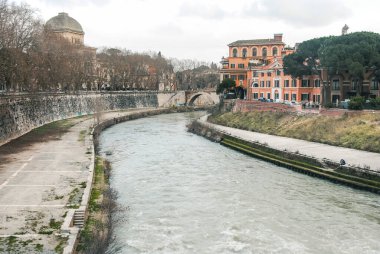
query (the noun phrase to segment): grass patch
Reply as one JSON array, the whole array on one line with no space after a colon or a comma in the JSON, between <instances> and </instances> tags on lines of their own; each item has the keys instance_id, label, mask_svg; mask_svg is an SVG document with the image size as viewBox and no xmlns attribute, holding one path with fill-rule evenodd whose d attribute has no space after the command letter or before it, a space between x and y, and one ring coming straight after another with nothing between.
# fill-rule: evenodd
<instances>
[{"instance_id":1,"label":"grass patch","mask_svg":"<svg viewBox=\"0 0 380 254\"><path fill-rule=\"evenodd\" d=\"M64 239L62 239L55 248L55 250L54 248L55 252L60 254L63 253L64 248L67 241Z\"/></svg>"},{"instance_id":2,"label":"grass patch","mask_svg":"<svg viewBox=\"0 0 380 254\"><path fill-rule=\"evenodd\" d=\"M63 222L59 221L56 221L56 220L52 218L51 220L50 218L49 226L54 229L60 229L61 226Z\"/></svg>"},{"instance_id":3,"label":"grass patch","mask_svg":"<svg viewBox=\"0 0 380 254\"><path fill-rule=\"evenodd\" d=\"M85 137L87 133L87 130L82 130L83 131L80 131L79 135L79 139L77 140L81 142L85 140Z\"/></svg>"},{"instance_id":4,"label":"grass patch","mask_svg":"<svg viewBox=\"0 0 380 254\"><path fill-rule=\"evenodd\" d=\"M81 188L86 188L87 185L86 182L81 182L80 184Z\"/></svg>"},{"instance_id":5,"label":"grass patch","mask_svg":"<svg viewBox=\"0 0 380 254\"><path fill-rule=\"evenodd\" d=\"M234 113L230 112L209 117L210 122L230 127L269 134L301 139L314 142L324 143L332 145L345 147L374 152L380 152L380 114L365 113L352 115L345 114L339 117L315 115L297 115L296 113L282 112L252 112L244 113L240 112Z\"/></svg>"},{"instance_id":6,"label":"grass patch","mask_svg":"<svg viewBox=\"0 0 380 254\"><path fill-rule=\"evenodd\" d=\"M36 244L35 246L35 250L38 252L43 252L43 245L41 244Z\"/></svg>"},{"instance_id":7,"label":"grass patch","mask_svg":"<svg viewBox=\"0 0 380 254\"><path fill-rule=\"evenodd\" d=\"M55 195L54 199L56 200L60 200L64 198L63 194L62 196L56 195Z\"/></svg>"},{"instance_id":8,"label":"grass patch","mask_svg":"<svg viewBox=\"0 0 380 254\"><path fill-rule=\"evenodd\" d=\"M70 205L77 202L79 197L80 191L78 188L74 188L70 193L69 195L68 204Z\"/></svg>"},{"instance_id":9,"label":"grass patch","mask_svg":"<svg viewBox=\"0 0 380 254\"><path fill-rule=\"evenodd\" d=\"M8 245L12 245L16 243L17 241L17 237L13 236L9 236L11 237L8 237Z\"/></svg>"},{"instance_id":10,"label":"grass patch","mask_svg":"<svg viewBox=\"0 0 380 254\"><path fill-rule=\"evenodd\" d=\"M37 244L34 243L34 240L28 239L30 240L23 240L14 236L10 236L10 237L0 239L0 253L30 253L43 252L43 245L39 246L38 250L36 247Z\"/></svg>"},{"instance_id":11,"label":"grass patch","mask_svg":"<svg viewBox=\"0 0 380 254\"><path fill-rule=\"evenodd\" d=\"M108 178L110 167L108 162L99 157L96 156L94 181L92 187L89 203L89 216L83 229L81 230L79 242L77 249L77 253L104 253L111 242L115 240L111 237L115 222L109 218L111 218L111 214L118 208L114 200L116 197L113 192L109 189Z\"/></svg>"},{"instance_id":12,"label":"grass patch","mask_svg":"<svg viewBox=\"0 0 380 254\"><path fill-rule=\"evenodd\" d=\"M39 231L38 234L49 235L51 235L54 231L55 230L47 226L42 226Z\"/></svg>"}]
</instances>

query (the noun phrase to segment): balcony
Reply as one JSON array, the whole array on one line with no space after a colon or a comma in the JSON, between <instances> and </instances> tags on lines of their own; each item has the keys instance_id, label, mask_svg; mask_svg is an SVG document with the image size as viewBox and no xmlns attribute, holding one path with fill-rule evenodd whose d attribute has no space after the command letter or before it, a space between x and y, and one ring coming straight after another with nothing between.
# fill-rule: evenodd
<instances>
[{"instance_id":1,"label":"balcony","mask_svg":"<svg viewBox=\"0 0 380 254\"><path fill-rule=\"evenodd\" d=\"M249 59L249 63L248 67L252 67L250 68L255 67L264 66L268 64L268 61L263 59L251 59L250 61Z\"/></svg>"}]
</instances>

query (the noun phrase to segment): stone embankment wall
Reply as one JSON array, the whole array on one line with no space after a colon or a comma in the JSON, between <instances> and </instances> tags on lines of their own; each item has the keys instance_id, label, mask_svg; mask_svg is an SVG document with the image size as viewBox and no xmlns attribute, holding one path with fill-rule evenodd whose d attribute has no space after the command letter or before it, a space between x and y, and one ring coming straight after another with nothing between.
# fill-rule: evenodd
<instances>
[{"instance_id":1,"label":"stone embankment wall","mask_svg":"<svg viewBox=\"0 0 380 254\"><path fill-rule=\"evenodd\" d=\"M188 126L189 131L219 143L225 146L248 155L254 157L264 160L279 166L312 176L317 177L356 188L369 191L380 194L380 177L378 172L345 166L341 166L331 161L319 161L318 159L301 154L278 150L269 147L265 144L247 141L237 137L235 137L211 127L205 123L199 121L195 121Z\"/></svg>"},{"instance_id":2,"label":"stone embankment wall","mask_svg":"<svg viewBox=\"0 0 380 254\"><path fill-rule=\"evenodd\" d=\"M35 128L46 124L55 121L83 115L93 114L99 112L128 109L129 108L159 107L158 93L113 93L101 94L78 94L74 95L58 94L50 95L44 94L12 96L0 97L0 145L1 145L30 131Z\"/></svg>"},{"instance_id":3,"label":"stone embankment wall","mask_svg":"<svg viewBox=\"0 0 380 254\"><path fill-rule=\"evenodd\" d=\"M279 103L266 102L254 101L236 100L236 103L233 109L233 112L241 112L262 111L283 112L293 112L297 111L296 108L291 106Z\"/></svg>"}]
</instances>

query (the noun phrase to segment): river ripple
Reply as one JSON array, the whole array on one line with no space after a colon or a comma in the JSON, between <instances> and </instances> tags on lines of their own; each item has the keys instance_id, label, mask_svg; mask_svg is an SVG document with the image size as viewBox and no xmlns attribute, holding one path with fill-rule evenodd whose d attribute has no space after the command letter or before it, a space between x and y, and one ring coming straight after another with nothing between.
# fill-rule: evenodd
<instances>
[{"instance_id":1,"label":"river ripple","mask_svg":"<svg viewBox=\"0 0 380 254\"><path fill-rule=\"evenodd\" d=\"M112 150L112 155L108 156L113 168L111 186L119 192L119 202L129 208L125 215L127 220L117 226L116 235L123 246L122 253L374 253L380 253L380 203L379 196L304 175L249 157L187 132L185 126L196 114L169 114L135 120L114 126L104 131L100 138L101 154Z\"/></svg>"}]
</instances>

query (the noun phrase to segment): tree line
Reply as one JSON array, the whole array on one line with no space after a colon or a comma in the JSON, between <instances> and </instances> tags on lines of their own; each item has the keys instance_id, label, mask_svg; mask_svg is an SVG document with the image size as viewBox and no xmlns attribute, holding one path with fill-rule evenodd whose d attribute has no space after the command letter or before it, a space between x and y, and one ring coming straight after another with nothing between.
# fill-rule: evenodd
<instances>
[{"instance_id":1,"label":"tree line","mask_svg":"<svg viewBox=\"0 0 380 254\"><path fill-rule=\"evenodd\" d=\"M64 39L46 27L36 11L27 4L20 4L10 3L6 0L0 0L0 90L14 92L63 91L96 90L104 89L109 90L125 90L129 89L146 90L172 90L178 88L194 88L215 87L218 83L217 75L214 71L213 77L208 71L200 72L199 67L204 66L213 71L216 67L215 63L210 65L194 60L182 60L165 58L160 52L137 53L124 49L106 47L98 50L80 45L75 45Z\"/></svg>"},{"instance_id":2,"label":"tree line","mask_svg":"<svg viewBox=\"0 0 380 254\"><path fill-rule=\"evenodd\" d=\"M312 39L302 42L298 47L295 53L288 55L284 57L284 70L285 74L290 75L294 78L300 78L311 75L319 76L321 81L326 81L322 84L322 101L324 105L331 103L331 79L337 77L344 81L350 81L350 90L356 92L345 92L352 97L359 96L368 98L370 94L370 90L369 86L363 86L363 80L370 80L380 81L380 34L369 32L356 32L340 36L331 36Z\"/></svg>"}]
</instances>

